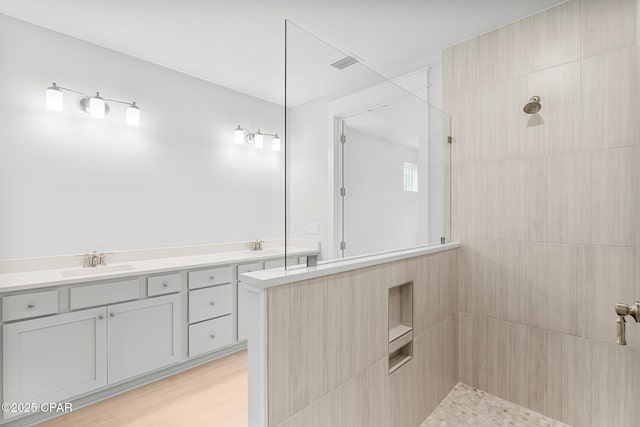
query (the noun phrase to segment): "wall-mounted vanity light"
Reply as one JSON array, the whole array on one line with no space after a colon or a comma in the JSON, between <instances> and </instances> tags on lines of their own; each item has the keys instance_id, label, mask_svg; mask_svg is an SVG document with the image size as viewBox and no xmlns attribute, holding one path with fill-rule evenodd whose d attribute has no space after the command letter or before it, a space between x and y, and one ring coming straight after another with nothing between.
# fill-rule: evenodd
<instances>
[{"instance_id":1,"label":"wall-mounted vanity light","mask_svg":"<svg viewBox=\"0 0 640 427\"><path fill-rule=\"evenodd\" d=\"M271 146L272 151L280 151L281 147L281 140L278 134L263 133L259 130L255 133L238 125L238 126L234 131L234 140L235 144L247 144L252 145L256 148L263 148L264 144L264 136L268 136L272 137L272 141Z\"/></svg>"},{"instance_id":2,"label":"wall-mounted vanity light","mask_svg":"<svg viewBox=\"0 0 640 427\"><path fill-rule=\"evenodd\" d=\"M108 102L112 102L127 105L126 118L126 124L133 126L139 126L140 118L140 110L135 102L129 102L113 99L109 99L101 97L99 91L93 97L86 94L72 89L59 86L54 82L51 87L47 88L45 92L46 98L46 105L47 109L55 111L63 111L63 91L74 93L83 96L79 103L80 108L86 113L95 118L103 118L109 113L110 109Z\"/></svg>"}]
</instances>

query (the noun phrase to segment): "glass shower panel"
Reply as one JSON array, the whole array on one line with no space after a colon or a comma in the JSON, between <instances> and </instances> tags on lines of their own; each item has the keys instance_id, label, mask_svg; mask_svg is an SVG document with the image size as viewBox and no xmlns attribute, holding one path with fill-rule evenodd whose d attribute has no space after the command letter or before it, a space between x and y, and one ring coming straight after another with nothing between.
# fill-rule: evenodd
<instances>
[{"instance_id":1,"label":"glass shower panel","mask_svg":"<svg viewBox=\"0 0 640 427\"><path fill-rule=\"evenodd\" d=\"M288 251L314 241L320 244L321 262L417 247L448 240L449 218L449 150L447 142L450 125L448 116L425 101L428 89L426 69L394 82L367 68L356 54L343 52L291 22L286 22L286 193L286 247ZM288 261L287 268L294 268L296 263Z\"/></svg>"}]
</instances>

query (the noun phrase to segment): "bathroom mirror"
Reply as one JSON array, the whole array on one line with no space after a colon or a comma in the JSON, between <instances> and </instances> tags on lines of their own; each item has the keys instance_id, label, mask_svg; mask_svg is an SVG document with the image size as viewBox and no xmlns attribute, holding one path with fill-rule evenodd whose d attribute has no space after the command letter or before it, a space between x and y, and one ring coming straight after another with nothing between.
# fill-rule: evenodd
<instances>
[{"instance_id":1,"label":"bathroom mirror","mask_svg":"<svg viewBox=\"0 0 640 427\"><path fill-rule=\"evenodd\" d=\"M450 238L450 150L448 140L451 124L450 117L426 101L442 93L441 80L429 85L429 69L421 70L390 80L368 68L365 61L354 53L344 53L289 20L286 24L286 118L287 124L286 147L286 232L287 246L294 249L297 239L315 239L321 241L321 262L326 262L447 242ZM288 264L289 269L299 266Z\"/></svg>"}]
</instances>

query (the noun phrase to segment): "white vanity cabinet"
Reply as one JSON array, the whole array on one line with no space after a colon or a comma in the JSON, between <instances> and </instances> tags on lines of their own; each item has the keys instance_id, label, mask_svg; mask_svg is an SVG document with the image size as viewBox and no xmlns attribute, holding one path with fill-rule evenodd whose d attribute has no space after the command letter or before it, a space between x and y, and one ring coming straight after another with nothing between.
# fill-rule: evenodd
<instances>
[{"instance_id":1,"label":"white vanity cabinet","mask_svg":"<svg viewBox=\"0 0 640 427\"><path fill-rule=\"evenodd\" d=\"M8 324L3 325L3 402L33 402L37 403L67 401L72 397L98 389L107 385L107 324L106 307L97 308ZM3 417L8 418L21 414L6 412Z\"/></svg>"},{"instance_id":2,"label":"white vanity cabinet","mask_svg":"<svg viewBox=\"0 0 640 427\"><path fill-rule=\"evenodd\" d=\"M240 274L284 265L284 258L265 258L258 257L216 264L123 276L110 280L88 279L83 283L54 284L33 289L8 291L1 294L2 360L2 402L26 403L69 402L82 397L84 402L101 399L110 394L110 388L120 390L136 386L142 380L160 379L177 371L246 348L248 287L238 279ZM15 418L25 415L23 426L32 424L30 420L41 421L41 416L8 412L0 415L1 421L23 422ZM296 259L288 260L293 265Z\"/></svg>"},{"instance_id":3,"label":"white vanity cabinet","mask_svg":"<svg viewBox=\"0 0 640 427\"><path fill-rule=\"evenodd\" d=\"M181 299L179 294L165 296L145 299L111 306L107 307L108 317L108 383L113 384L181 361Z\"/></svg>"}]
</instances>

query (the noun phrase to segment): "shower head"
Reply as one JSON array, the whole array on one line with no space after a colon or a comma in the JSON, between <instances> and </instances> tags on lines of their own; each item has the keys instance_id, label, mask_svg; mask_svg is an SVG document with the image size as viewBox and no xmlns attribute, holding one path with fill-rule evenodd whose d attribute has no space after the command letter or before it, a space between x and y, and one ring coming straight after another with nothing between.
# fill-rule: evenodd
<instances>
[{"instance_id":1,"label":"shower head","mask_svg":"<svg viewBox=\"0 0 640 427\"><path fill-rule=\"evenodd\" d=\"M541 110L540 97L536 96L534 96L530 98L529 103L528 103L523 107L523 111L527 114L535 114L539 112Z\"/></svg>"}]
</instances>

